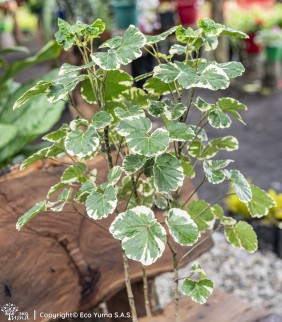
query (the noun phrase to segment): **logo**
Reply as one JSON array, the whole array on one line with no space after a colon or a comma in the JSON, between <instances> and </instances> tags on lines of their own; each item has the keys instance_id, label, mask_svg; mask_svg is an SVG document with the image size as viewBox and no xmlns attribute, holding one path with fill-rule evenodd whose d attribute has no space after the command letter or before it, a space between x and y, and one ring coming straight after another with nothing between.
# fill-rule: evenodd
<instances>
[{"instance_id":1,"label":"logo","mask_svg":"<svg viewBox=\"0 0 282 322\"><path fill-rule=\"evenodd\" d=\"M20 320L25 321L29 320L28 312L19 312L18 313L19 309L16 305L12 303L8 303L1 307L1 311L8 317L8 321L12 321L13 320L18 321Z\"/></svg>"}]
</instances>

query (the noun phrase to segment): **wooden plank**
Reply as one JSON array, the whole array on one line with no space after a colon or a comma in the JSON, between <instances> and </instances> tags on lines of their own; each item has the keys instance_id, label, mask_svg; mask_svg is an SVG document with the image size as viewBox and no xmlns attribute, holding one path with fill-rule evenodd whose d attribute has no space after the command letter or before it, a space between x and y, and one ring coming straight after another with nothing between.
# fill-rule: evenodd
<instances>
[{"instance_id":1,"label":"wooden plank","mask_svg":"<svg viewBox=\"0 0 282 322\"><path fill-rule=\"evenodd\" d=\"M101 302L112 297L124 288L124 276L121 252L119 241L109 237L109 233L103 230L86 219L74 213L72 207L67 207L65 211L61 213L46 212L36 217L20 232L16 232L15 225L18 217L39 201L44 199L49 188L57 182L66 166L56 166L47 162L39 162L36 166L15 174L13 173L1 179L0 188L0 307L10 301L14 302L21 311L31 311L36 309L49 313L66 312L91 309ZM148 269L148 274L151 278L163 272L172 270L170 250L166 248L164 256ZM212 246L212 242L210 238L203 243L190 255L189 260L193 260ZM140 281L142 275L139 263L130 260L131 275L134 282ZM101 157L93 164L99 173L99 177L105 178L107 165ZM182 198L187 198L194 187L187 180ZM114 217L109 216L109 218L98 222L107 229ZM189 248L181 248L179 256L183 255ZM158 212L157 217L162 217L162 213ZM79 207L80 211L85 211L83 207Z\"/></svg>"},{"instance_id":2,"label":"wooden plank","mask_svg":"<svg viewBox=\"0 0 282 322\"><path fill-rule=\"evenodd\" d=\"M183 296L180 301L180 321L183 322L272 322L282 322L281 317L272 314L267 310L260 307L254 307L240 300L231 294L227 294L220 290L216 289L205 305L201 305L194 302L189 298ZM154 317L152 322L161 322L174 321L174 304L172 303L167 306L162 314ZM146 318L142 318L139 322L147 322Z\"/></svg>"}]
</instances>

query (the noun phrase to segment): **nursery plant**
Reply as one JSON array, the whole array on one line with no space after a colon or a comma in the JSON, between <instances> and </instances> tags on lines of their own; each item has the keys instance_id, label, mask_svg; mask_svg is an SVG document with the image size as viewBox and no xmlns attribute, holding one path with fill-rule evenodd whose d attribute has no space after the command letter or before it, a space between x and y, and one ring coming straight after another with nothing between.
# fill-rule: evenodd
<instances>
[{"instance_id":1,"label":"nursery plant","mask_svg":"<svg viewBox=\"0 0 282 322\"><path fill-rule=\"evenodd\" d=\"M128 259L139 262L143 272L145 305L149 321L151 316L147 287L146 268L161 258L167 243L171 253L174 281L175 319L179 321L179 290L200 304L204 304L213 291L213 283L199 265L194 264L184 280L178 278L178 270L181 263L204 239L198 240L205 231L223 229L228 243L252 253L256 251L258 243L256 235L249 223L224 216L223 210L218 203L228 195L228 191L212 203L201 200L194 200L195 195L206 182L217 184L229 181L236 195L248 207L251 217L264 217L275 204L271 196L253 184L249 184L241 172L232 166L232 159L217 159L217 152L238 150L238 140L232 136L221 136L221 130L229 127L234 120L244 124L241 112L248 109L245 105L230 97L222 97L215 102L208 102L196 96L197 89L216 91L228 88L232 79L242 75L244 68L240 62L217 63L206 59L206 53L216 48L221 35L243 38L248 37L245 33L228 28L209 19L199 19L197 30L176 26L157 36L148 36L141 33L135 26L131 25L122 36L115 37L102 44L97 51L93 45L105 29L105 24L99 19L89 25L79 22L72 26L59 18L59 29L55 36L57 43L67 50L76 45L85 61L81 67L63 63L57 76L51 81L40 81L20 97L14 104L14 109L20 108L36 95L43 94L53 103L67 99L81 115L69 124L63 124L59 130L46 135L43 139L51 143L50 147L45 148L32 155L22 165L23 169L43 157L69 164L58 183L50 188L45 200L41 200L17 221L17 230L21 229L34 217L45 211L61 212L68 203L81 215L87 216L93 223L103 227L103 218L110 217L112 221L109 231L109 238L120 239L125 273L125 282L133 321L138 321L131 286ZM120 68L142 55L142 49L154 56L158 64L153 71L134 79ZM85 100L99 107L89 122L72 100L71 94L77 84L81 84L81 93ZM195 164L201 164L205 174L201 182L183 202L179 195L185 190L184 179L196 177ZM107 163L107 179L101 182L99 173L89 166L88 160L103 157ZM174 34L178 42L170 47L168 55L158 51L158 43ZM219 137L209 140L205 130L209 126L218 129ZM190 118L192 109L198 113L198 122L192 124ZM191 246L184 256L179 257L178 248ZM154 213L157 208L162 211L163 219L158 221ZM134 85L142 79L147 79L142 90ZM79 204L84 205L85 213L78 210Z\"/></svg>"}]
</instances>

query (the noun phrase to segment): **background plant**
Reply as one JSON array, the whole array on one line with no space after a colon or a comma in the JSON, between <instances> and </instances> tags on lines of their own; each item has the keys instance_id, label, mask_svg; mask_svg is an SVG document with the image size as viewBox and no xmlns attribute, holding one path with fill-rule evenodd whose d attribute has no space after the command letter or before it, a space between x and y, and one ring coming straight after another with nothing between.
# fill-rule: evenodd
<instances>
[{"instance_id":1,"label":"background plant","mask_svg":"<svg viewBox=\"0 0 282 322\"><path fill-rule=\"evenodd\" d=\"M25 84L21 84L15 81L14 77L24 70L37 64L57 58L62 51L55 41L51 41L42 48L36 55L23 59L15 61L9 64L5 60L6 56L10 53L22 51L27 52L27 49L23 47L17 47L8 49L0 50L0 62L3 68L0 78L0 89L2 94L0 100L0 129L1 133L0 150L0 167L11 162L12 159L19 154L25 154L24 158L35 151L32 147L32 152L23 151L29 143L51 129L60 118L65 104L61 101L54 104L49 103L47 99L43 96L39 98L34 98L29 101L23 109L13 112L11 107L18 98L25 92L36 84L38 80L31 81ZM44 76L46 80L54 77L58 71L52 71L51 73Z\"/></svg>"},{"instance_id":2,"label":"background plant","mask_svg":"<svg viewBox=\"0 0 282 322\"><path fill-rule=\"evenodd\" d=\"M226 27L209 19L199 19L197 30L175 27L157 36L145 36L135 26L130 26L123 35L112 38L100 46L100 50L94 52L93 41L100 37L106 25L99 19L90 25L79 22L72 26L59 18L59 30L55 36L58 43L66 50L76 45L84 59L84 65L80 66L65 64L61 67L58 76L50 81L42 80L20 97L14 104L14 109L18 109L36 95L45 94L51 103L68 99L81 115L69 124L63 124L60 129L47 135L43 139L50 142L51 146L44 148L30 157L22 164L22 169L35 161L46 157L60 161L59 155L64 154L70 159L59 183L49 189L46 200L40 201L18 220L17 228L21 229L35 216L47 210L61 212L66 204L70 204L80 214L78 204L84 205L86 213L93 223L103 227L102 219L112 215L112 223L109 230L112 236L121 241L125 274L125 279L133 322L138 320L131 288L128 258L140 262L143 273L143 279L146 286L146 268L161 257L167 243L172 254L175 289L175 317L179 322L179 285L183 293L199 303L205 303L213 289L213 284L199 265L194 264L184 280L179 281L178 268L182 261L194 250L201 235L206 230L223 228L227 241L234 246L253 252L257 249L257 237L249 223L224 216L224 212L218 202L227 196L228 192L210 204L202 200L191 200L205 182L216 184L229 181L235 194L247 207L252 217L264 217L275 204L271 196L253 184L249 184L240 171L231 167L232 160L215 159L219 151L232 151L238 149L238 140L232 136L218 137L209 141L204 127L210 126L220 131L229 127L233 119L244 123L240 112L247 110L246 106L233 98L223 97L216 102L207 102L198 96L195 100L196 89L201 88L214 91L226 89L230 84L231 79L242 75L244 68L240 62L219 63L205 60L205 54L218 46L218 36L224 35L246 38L246 34ZM153 71L134 79L120 68L142 55L141 48L156 58L158 64ZM72 100L71 93L80 82L82 95L86 101L98 105L99 109L90 122L86 120ZM195 178L195 164L202 164L205 175L198 187L183 202L179 196L185 189L184 178ZM89 169L87 160L102 156L108 165L107 180L102 182L94 169ZM167 55L158 51L158 43L174 32L178 43L171 47ZM198 110L199 118L196 124L190 124L190 109ZM180 259L177 251L179 246L194 246ZM159 222L153 212L157 207L163 211L163 220ZM150 320L151 315L146 287L144 292L147 314ZM142 89L135 87L134 82L147 78ZM152 130L152 121L157 122L157 129ZM168 235L174 241L169 243Z\"/></svg>"}]
</instances>

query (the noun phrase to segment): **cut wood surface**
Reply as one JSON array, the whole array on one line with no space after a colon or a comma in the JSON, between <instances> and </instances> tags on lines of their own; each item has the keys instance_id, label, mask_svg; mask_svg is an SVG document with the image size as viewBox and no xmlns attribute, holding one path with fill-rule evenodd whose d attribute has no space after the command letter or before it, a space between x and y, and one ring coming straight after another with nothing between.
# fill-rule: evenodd
<instances>
[{"instance_id":1,"label":"cut wood surface","mask_svg":"<svg viewBox=\"0 0 282 322\"><path fill-rule=\"evenodd\" d=\"M50 162L39 162L35 165L21 172L12 173L0 179L0 307L9 302L15 303L21 311L33 312L34 309L45 312L55 313L91 309L101 302L110 298L124 288L124 276L120 243L110 236L108 232L95 225L85 218L75 213L73 209L69 207L61 213L46 212L37 216L20 232L15 231L17 219L37 202L44 199L50 187L58 182L66 166L50 164ZM154 264L148 268L148 276L153 277L163 272L172 270L170 250L166 249L164 255ZM194 259L211 247L213 241L209 238L201 244L189 256L189 261ZM136 282L141 280L142 276L140 264L134 261L130 261L132 279ZM98 169L99 176L105 174L106 164L102 157L92 166ZM184 198L190 194L193 188L190 181L186 181ZM107 229L113 219L112 215L106 219L98 222ZM189 248L182 248L178 250L181 257ZM80 211L84 213L84 208L80 206Z\"/></svg>"},{"instance_id":2,"label":"cut wood surface","mask_svg":"<svg viewBox=\"0 0 282 322\"><path fill-rule=\"evenodd\" d=\"M182 297L180 301L180 321L183 322L282 322L282 318L260 307L254 307L247 304L230 294L227 294L217 289L216 289L208 300L206 304L202 305L196 303L187 297ZM166 322L175 320L174 313L174 303L172 303L167 306L162 314L154 317L152 322ZM142 318L139 322L147 322L147 318Z\"/></svg>"}]
</instances>

